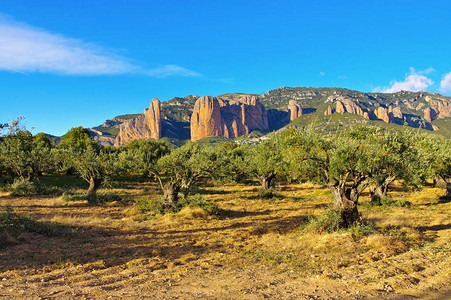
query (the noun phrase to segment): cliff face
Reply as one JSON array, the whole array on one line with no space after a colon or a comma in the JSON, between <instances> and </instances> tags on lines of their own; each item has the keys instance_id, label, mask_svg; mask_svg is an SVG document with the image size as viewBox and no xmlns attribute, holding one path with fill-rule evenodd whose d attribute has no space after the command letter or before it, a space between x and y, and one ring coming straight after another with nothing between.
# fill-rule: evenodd
<instances>
[{"instance_id":1,"label":"cliff face","mask_svg":"<svg viewBox=\"0 0 451 300\"><path fill-rule=\"evenodd\" d=\"M448 115L447 114L451 115L451 105L446 101L430 99L431 107L424 108L424 115L423 119L412 115L405 115L403 114L400 106L389 105L388 107L378 106L372 110L371 108L364 105L357 100L348 98L342 96L336 97L331 96L325 102L336 102L335 112L330 104L324 113L326 116L335 113L347 113L360 115L366 119L373 120L379 119L387 123L393 123L402 125L406 123L410 126L431 130L438 130L439 128L431 123L434 119L439 118L440 113L434 109L440 110L442 118ZM419 110L427 105L421 102L422 105L418 105L416 109ZM431 108L432 106L436 109Z\"/></svg>"},{"instance_id":2,"label":"cliff face","mask_svg":"<svg viewBox=\"0 0 451 300\"><path fill-rule=\"evenodd\" d=\"M149 138L157 140L161 138L161 118L160 113L161 109L160 102L157 98L154 98L150 104L150 107L143 112L143 114L133 119L129 120L120 125L119 133L116 138L115 142L115 146L123 145L129 142L134 139L149 139Z\"/></svg>"},{"instance_id":3,"label":"cliff face","mask_svg":"<svg viewBox=\"0 0 451 300\"><path fill-rule=\"evenodd\" d=\"M201 97L196 101L190 123L191 133L191 140L194 141L211 136L223 136L229 138L235 138L241 135L248 134L253 130L267 131L269 128L267 112L256 96L248 95L239 95L239 96L229 100L207 96Z\"/></svg>"},{"instance_id":4,"label":"cliff face","mask_svg":"<svg viewBox=\"0 0 451 300\"><path fill-rule=\"evenodd\" d=\"M193 113L190 120L191 140L195 141L204 137L209 136L222 136L223 134L221 111L221 106L219 101L217 98L209 96L202 96L195 102Z\"/></svg>"},{"instance_id":5,"label":"cliff face","mask_svg":"<svg viewBox=\"0 0 451 300\"><path fill-rule=\"evenodd\" d=\"M301 105L296 102L298 101L294 100L290 100L288 105L288 109L290 113L290 120L292 121L299 117L299 116L303 115L303 111Z\"/></svg>"},{"instance_id":6,"label":"cliff face","mask_svg":"<svg viewBox=\"0 0 451 300\"><path fill-rule=\"evenodd\" d=\"M331 115L338 113L334 118L328 118L324 123L343 119L344 125L351 124L356 118L339 117L340 114L356 114L366 119L432 130L439 130L438 124L448 127L449 121L439 119L451 117L451 98L432 93L402 91L395 93L367 93L337 88L282 87L260 95L254 94L232 93L221 95L217 97L201 97L190 95L182 98L178 97L161 103L156 99L151 103L150 108L145 110L143 114L122 115L91 129L92 137L103 145L122 145L133 139L142 139L167 137L175 142L189 139L191 134L194 141L207 136L221 136L233 138L258 130L265 132L278 130L293 121L295 125L304 126L311 118L310 114ZM447 134L451 135L451 129L440 131Z\"/></svg>"}]
</instances>

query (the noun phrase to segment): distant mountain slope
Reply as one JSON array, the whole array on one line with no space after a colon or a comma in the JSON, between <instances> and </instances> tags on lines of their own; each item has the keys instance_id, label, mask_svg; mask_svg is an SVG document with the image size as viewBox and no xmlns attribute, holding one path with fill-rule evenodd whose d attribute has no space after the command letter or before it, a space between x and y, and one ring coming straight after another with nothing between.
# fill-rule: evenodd
<instances>
[{"instance_id":1,"label":"distant mountain slope","mask_svg":"<svg viewBox=\"0 0 451 300\"><path fill-rule=\"evenodd\" d=\"M394 127L402 125L429 130L447 137L451 137L451 97L445 97L434 93L401 91L396 93L367 93L340 88L280 87L260 95L239 93L228 93L216 97L220 103L237 103L248 96L258 97L260 102L265 107L269 125L269 131L277 130L287 125L306 126L311 123L315 126L323 126L325 130L333 130L334 126L348 126L359 123L368 123L386 127ZM190 139L190 126L191 118L198 96L190 95L185 97L176 97L168 101L161 102L161 113L162 131L161 136L176 140L183 140ZM129 114L115 117L101 125L91 129L91 135L102 144L113 144L121 125L129 120L137 117L142 114ZM289 111L289 103L290 109L297 108L296 113ZM298 118L293 120L293 116Z\"/></svg>"}]
</instances>

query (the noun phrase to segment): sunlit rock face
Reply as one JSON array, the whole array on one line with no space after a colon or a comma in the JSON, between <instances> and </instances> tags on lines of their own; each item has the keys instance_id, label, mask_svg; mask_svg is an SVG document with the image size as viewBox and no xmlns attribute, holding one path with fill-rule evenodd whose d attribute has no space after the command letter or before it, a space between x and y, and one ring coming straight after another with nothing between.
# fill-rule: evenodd
<instances>
[{"instance_id":1,"label":"sunlit rock face","mask_svg":"<svg viewBox=\"0 0 451 300\"><path fill-rule=\"evenodd\" d=\"M122 124L121 124L119 133L116 138L115 145L117 146L126 144L134 139L153 139L157 140L161 138L161 117L160 113L161 109L160 101L155 97L150 104L150 107L143 112L143 114L134 119L128 120Z\"/></svg>"},{"instance_id":2,"label":"sunlit rock face","mask_svg":"<svg viewBox=\"0 0 451 300\"><path fill-rule=\"evenodd\" d=\"M235 138L241 135L249 134L253 130L267 131L269 128L267 112L256 96L248 95L241 95L236 98L227 100L208 96L200 97L195 103L190 123L191 135L191 140L194 141L211 136L223 136L227 138Z\"/></svg>"}]
</instances>

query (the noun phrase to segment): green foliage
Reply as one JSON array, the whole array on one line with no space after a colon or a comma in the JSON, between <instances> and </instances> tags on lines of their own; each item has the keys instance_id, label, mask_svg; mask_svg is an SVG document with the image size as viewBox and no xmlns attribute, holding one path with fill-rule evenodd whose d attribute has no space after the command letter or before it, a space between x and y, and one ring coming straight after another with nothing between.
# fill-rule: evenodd
<instances>
[{"instance_id":1,"label":"green foliage","mask_svg":"<svg viewBox=\"0 0 451 300\"><path fill-rule=\"evenodd\" d=\"M367 236L375 232L376 230L374 223L368 222L360 222L349 228L346 230L355 236L358 237Z\"/></svg>"},{"instance_id":2,"label":"green foliage","mask_svg":"<svg viewBox=\"0 0 451 300\"><path fill-rule=\"evenodd\" d=\"M92 146L94 145L93 141L90 136L88 130L80 126L81 127L75 127L70 130L64 135L62 140L58 146L59 148L71 150L75 152L79 152L85 150L88 146Z\"/></svg>"},{"instance_id":3,"label":"green foliage","mask_svg":"<svg viewBox=\"0 0 451 300\"><path fill-rule=\"evenodd\" d=\"M275 190L275 189L271 187L267 189L261 189L261 188L257 190L258 196L259 198L268 199L272 199L280 196Z\"/></svg>"},{"instance_id":4,"label":"green foliage","mask_svg":"<svg viewBox=\"0 0 451 300\"><path fill-rule=\"evenodd\" d=\"M182 207L186 207L187 206L192 208L196 208L196 207L204 209L208 214L212 215L216 215L219 213L219 209L217 205L213 202L203 197L199 194L196 194L184 199L180 202Z\"/></svg>"},{"instance_id":5,"label":"green foliage","mask_svg":"<svg viewBox=\"0 0 451 300\"><path fill-rule=\"evenodd\" d=\"M156 176L165 195L167 202L178 202L178 193L181 189L186 199L190 192L191 186L195 184L198 179L203 176L208 176L214 178L223 174L227 161L225 156L222 155L226 150L202 145L198 143L188 143L181 147L174 149L171 153L164 156L159 159L156 165L156 169L151 173Z\"/></svg>"},{"instance_id":6,"label":"green foliage","mask_svg":"<svg viewBox=\"0 0 451 300\"><path fill-rule=\"evenodd\" d=\"M167 142L151 140L134 140L121 148L118 156L120 169L125 173L136 173L148 176L155 169L157 160L164 155L169 154L172 147Z\"/></svg>"},{"instance_id":7,"label":"green foliage","mask_svg":"<svg viewBox=\"0 0 451 300\"><path fill-rule=\"evenodd\" d=\"M10 195L13 196L28 196L37 195L38 193L38 189L35 183L31 182L32 181L26 180L17 179L11 184L10 189Z\"/></svg>"},{"instance_id":8,"label":"green foliage","mask_svg":"<svg viewBox=\"0 0 451 300\"><path fill-rule=\"evenodd\" d=\"M329 232L329 233L337 231L341 229L341 210L335 208L331 206L324 213L317 217L309 217L308 222L302 228L302 232L315 232L320 233Z\"/></svg>"},{"instance_id":9,"label":"green foliage","mask_svg":"<svg viewBox=\"0 0 451 300\"><path fill-rule=\"evenodd\" d=\"M360 221L349 227L345 229L342 226L342 220L341 215L342 211L332 206L330 206L324 213L317 217L309 217L307 223L302 226L301 229L302 232L329 233L342 231L349 232L358 237L366 236L376 231L375 225L373 223Z\"/></svg>"},{"instance_id":10,"label":"green foliage","mask_svg":"<svg viewBox=\"0 0 451 300\"><path fill-rule=\"evenodd\" d=\"M19 178L22 180L31 180L40 175L44 172L48 172L53 170L54 161L51 152L53 145L44 133L40 133L33 137L30 131L27 131L25 127L21 125L22 118L19 118L8 125L9 131L7 135L0 139L0 172L5 171L12 177Z\"/></svg>"},{"instance_id":11,"label":"green foliage","mask_svg":"<svg viewBox=\"0 0 451 300\"><path fill-rule=\"evenodd\" d=\"M0 159L5 170L14 177L17 177L23 180L30 180L39 175L41 172L51 168L51 157L50 153L52 145L46 143L41 139L34 139L32 135L29 131L19 131L12 135L6 136L0 144Z\"/></svg>"},{"instance_id":12,"label":"green foliage","mask_svg":"<svg viewBox=\"0 0 451 300\"><path fill-rule=\"evenodd\" d=\"M74 169L82 179L89 183L88 194L95 194L97 190L105 179L107 177L117 173L118 165L118 150L114 148L110 147L101 148L96 142L91 139L86 129L80 127L73 128L65 135L58 147L57 155L59 159L61 170L67 170Z\"/></svg>"},{"instance_id":13,"label":"green foliage","mask_svg":"<svg viewBox=\"0 0 451 300\"><path fill-rule=\"evenodd\" d=\"M245 145L241 147L242 156L238 156L235 161L238 165L237 168L247 175L256 178L259 182L263 190L273 187L275 183L276 176L281 176L286 170L288 164L282 153L283 153L282 149L278 140L273 138L274 139L263 140L260 144L254 145Z\"/></svg>"}]
</instances>

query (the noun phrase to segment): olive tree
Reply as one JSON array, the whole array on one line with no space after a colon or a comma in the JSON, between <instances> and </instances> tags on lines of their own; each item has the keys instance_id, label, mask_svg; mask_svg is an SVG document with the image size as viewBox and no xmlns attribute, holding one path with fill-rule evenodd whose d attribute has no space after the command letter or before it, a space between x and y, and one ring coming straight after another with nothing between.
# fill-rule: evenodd
<instances>
[{"instance_id":1,"label":"olive tree","mask_svg":"<svg viewBox=\"0 0 451 300\"><path fill-rule=\"evenodd\" d=\"M119 161L120 167L128 173L134 173L141 174L145 177L151 175L152 170L155 170L156 162L164 155L169 154L171 149L170 145L165 142L152 140L133 140L129 143L121 147L119 155Z\"/></svg>"},{"instance_id":2,"label":"olive tree","mask_svg":"<svg viewBox=\"0 0 451 300\"><path fill-rule=\"evenodd\" d=\"M322 136L313 132L303 132L299 130L292 130L285 133L282 140L289 154L292 163L296 164L300 168L311 170L312 174L316 174L316 170L321 170L323 180L330 190L334 201L334 207L340 211L341 217L341 226L346 228L350 226L360 219L357 207L359 198L365 188L368 186L369 162L371 158L369 149L373 146L364 140L347 136L343 134L335 134L327 136Z\"/></svg>"},{"instance_id":3,"label":"olive tree","mask_svg":"<svg viewBox=\"0 0 451 300\"><path fill-rule=\"evenodd\" d=\"M281 148L278 140L273 138L273 139L264 140L260 144L254 145L248 145L247 147L243 147L244 156L241 162L241 169L249 176L255 177L260 184L263 191L267 190L275 185L276 176L281 174L285 171L286 161L282 154L282 148Z\"/></svg>"},{"instance_id":4,"label":"olive tree","mask_svg":"<svg viewBox=\"0 0 451 300\"><path fill-rule=\"evenodd\" d=\"M89 187L87 192L89 196L95 195L100 186L107 177L115 173L117 166L117 151L108 151L108 148L101 148L95 141L91 139L87 130L81 127L73 128L64 136L62 141L58 146L58 152L60 160L60 166L65 169L69 168L73 168L80 177L89 183Z\"/></svg>"},{"instance_id":5,"label":"olive tree","mask_svg":"<svg viewBox=\"0 0 451 300\"><path fill-rule=\"evenodd\" d=\"M428 166L427 170L430 178L439 177L444 181L446 185L446 192L444 196L446 198L451 198L451 140L430 135L421 135L417 140L421 153L421 157L426 161Z\"/></svg>"},{"instance_id":6,"label":"olive tree","mask_svg":"<svg viewBox=\"0 0 451 300\"><path fill-rule=\"evenodd\" d=\"M408 131L396 132L382 129L377 127L357 126L346 133L353 139L363 140L369 147L365 148L369 151L368 167L369 189L371 200L374 203L380 204L381 197L387 197L389 185L396 180L401 180L405 186L414 187L419 187L424 179L424 171L425 165L423 159L419 156L418 149L415 142L415 135Z\"/></svg>"},{"instance_id":7,"label":"olive tree","mask_svg":"<svg viewBox=\"0 0 451 300\"><path fill-rule=\"evenodd\" d=\"M211 152L206 151L206 147L196 143L188 143L181 147L175 149L169 154L165 155L159 159L154 170L151 171L157 179L163 192L165 201L169 204L176 204L179 199L179 192L183 191L185 197L187 197L191 187L200 177L210 175L209 171L214 167L214 163L211 159Z\"/></svg>"}]
</instances>

